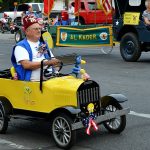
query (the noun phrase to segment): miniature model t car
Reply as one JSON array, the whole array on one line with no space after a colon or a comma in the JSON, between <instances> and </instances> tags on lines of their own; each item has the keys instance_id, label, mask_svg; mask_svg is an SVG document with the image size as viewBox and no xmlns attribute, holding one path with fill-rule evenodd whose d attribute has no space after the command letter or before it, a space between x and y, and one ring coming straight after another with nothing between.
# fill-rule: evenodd
<instances>
[{"instance_id":1,"label":"miniature model t car","mask_svg":"<svg viewBox=\"0 0 150 150\"><path fill-rule=\"evenodd\" d=\"M61 148L67 149L71 147L75 141L76 133L76 129L86 128L86 133L90 135L90 129L92 128L98 131L98 125L103 124L109 132L115 133L119 133L123 131L126 125L126 115L129 111L129 107L124 109L123 108L120 103L127 101L127 99L124 95L120 94L113 94L107 95L103 97L100 96L100 89L98 83L92 80L89 80L87 75L85 71L80 68L80 65L83 61L80 56L76 58L75 66L70 74L64 74L52 72L48 80L42 82L42 78L39 82L29 82L16 80L12 79L13 74L11 73L9 69L0 71L0 132L1 134L6 132L10 119L18 117L23 118L22 116L29 116L33 118L42 118L48 121L50 121L52 136L57 145ZM78 77L81 70L82 72L82 78ZM61 65L60 70L63 65Z\"/></svg>"},{"instance_id":2,"label":"miniature model t car","mask_svg":"<svg viewBox=\"0 0 150 150\"><path fill-rule=\"evenodd\" d=\"M122 58L126 61L137 61L140 57L142 52L146 52L150 51L150 27L145 24L142 15L144 10L146 10L145 4L145 0L114 0L115 4L115 14L113 22L114 34L115 39L120 42L120 51Z\"/></svg>"}]
</instances>

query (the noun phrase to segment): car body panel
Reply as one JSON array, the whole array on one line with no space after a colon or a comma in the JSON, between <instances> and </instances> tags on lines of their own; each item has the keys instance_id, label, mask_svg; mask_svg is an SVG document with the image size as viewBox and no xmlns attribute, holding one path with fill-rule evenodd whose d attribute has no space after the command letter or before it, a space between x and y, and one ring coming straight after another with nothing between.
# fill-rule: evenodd
<instances>
[{"instance_id":1,"label":"car body panel","mask_svg":"<svg viewBox=\"0 0 150 150\"><path fill-rule=\"evenodd\" d=\"M3 96L7 98L15 109L20 109L34 111L46 113L48 113L52 111L57 108L61 107L70 106L77 107L77 99L76 92L79 87L83 82L83 80L82 79L78 79L72 76L63 76L65 77L54 78L43 82L43 92L41 92L39 87L40 83L38 82L30 82L14 80L0 78L0 85L1 83L0 92L0 96Z\"/></svg>"}]
</instances>

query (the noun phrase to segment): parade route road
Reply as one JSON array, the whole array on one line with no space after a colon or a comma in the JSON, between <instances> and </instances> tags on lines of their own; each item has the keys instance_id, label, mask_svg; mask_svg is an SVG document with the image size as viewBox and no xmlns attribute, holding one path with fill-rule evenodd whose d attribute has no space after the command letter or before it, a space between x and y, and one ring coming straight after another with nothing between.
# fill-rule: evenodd
<instances>
[{"instance_id":1,"label":"parade route road","mask_svg":"<svg viewBox=\"0 0 150 150\"><path fill-rule=\"evenodd\" d=\"M77 140L75 145L71 150L149 150L150 148L150 81L150 53L143 53L141 57L138 62L124 62L121 57L119 51L119 45L114 47L114 48L111 54L105 54L98 48L74 48L60 47L54 49L54 55L62 59L64 63L73 62L75 55L80 55L86 60L87 64L81 67L86 69L87 73L96 81L100 84L101 92L101 96L113 93L122 93L128 98L128 102L124 103L124 107L130 107L131 111L129 115L127 115L127 122L126 129L120 134L112 134L108 133L106 129L100 124L98 132L92 132L91 136L86 135L84 130L78 131L77 134ZM35 121L31 121L16 119L12 119L10 123L6 134L0 134L0 150L23 149L29 149L58 150L50 135L49 126L48 122ZM0 34L0 69L10 68L11 64L10 60L12 47L15 43L12 35ZM69 72L72 66L68 66L63 68L62 72Z\"/></svg>"}]
</instances>

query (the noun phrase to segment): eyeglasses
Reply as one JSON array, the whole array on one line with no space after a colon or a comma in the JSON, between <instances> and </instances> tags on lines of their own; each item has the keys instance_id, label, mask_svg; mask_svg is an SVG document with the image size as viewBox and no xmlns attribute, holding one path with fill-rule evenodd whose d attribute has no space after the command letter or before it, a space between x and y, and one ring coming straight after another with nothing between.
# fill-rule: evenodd
<instances>
[{"instance_id":1,"label":"eyeglasses","mask_svg":"<svg viewBox=\"0 0 150 150\"><path fill-rule=\"evenodd\" d=\"M39 31L40 30L41 32L42 28L38 27L40 28L36 27L38 28L28 28L32 30Z\"/></svg>"}]
</instances>

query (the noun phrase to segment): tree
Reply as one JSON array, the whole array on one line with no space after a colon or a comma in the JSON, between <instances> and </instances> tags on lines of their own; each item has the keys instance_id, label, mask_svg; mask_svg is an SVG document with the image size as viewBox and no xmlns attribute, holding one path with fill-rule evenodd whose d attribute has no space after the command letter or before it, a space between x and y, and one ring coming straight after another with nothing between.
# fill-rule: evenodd
<instances>
[{"instance_id":1,"label":"tree","mask_svg":"<svg viewBox=\"0 0 150 150\"><path fill-rule=\"evenodd\" d=\"M0 0L0 2L2 9L1 7L2 12L4 10L9 10L9 9L14 7L14 2L17 2L18 4L23 3L38 2L43 2L43 0L7 0L7 3L6 0Z\"/></svg>"}]
</instances>

